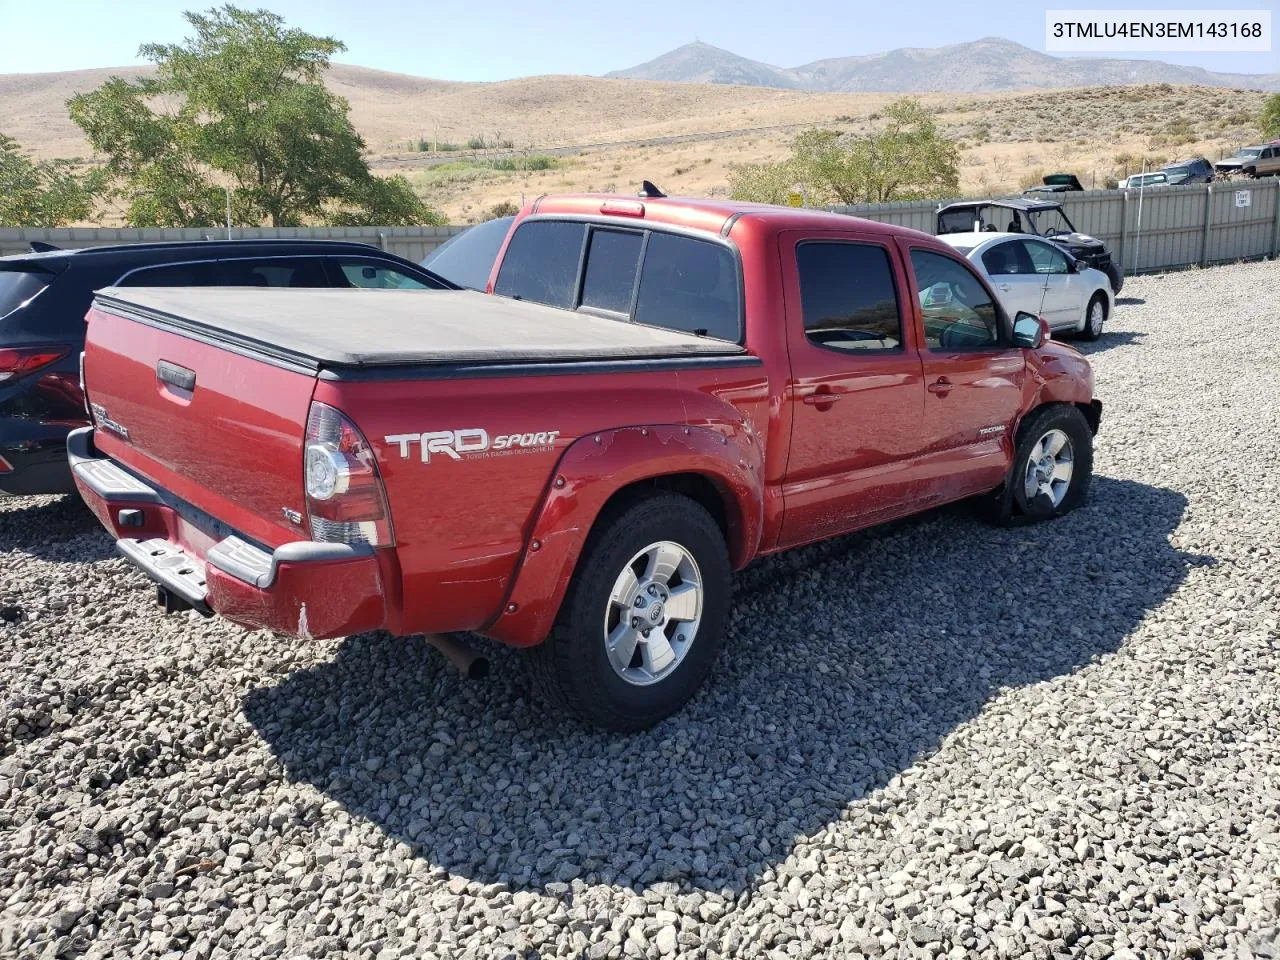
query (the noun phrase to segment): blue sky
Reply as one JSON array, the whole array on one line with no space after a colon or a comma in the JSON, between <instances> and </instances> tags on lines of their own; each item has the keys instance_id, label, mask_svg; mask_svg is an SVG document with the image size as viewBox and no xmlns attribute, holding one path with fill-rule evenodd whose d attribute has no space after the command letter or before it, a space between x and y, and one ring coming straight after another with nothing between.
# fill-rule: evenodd
<instances>
[{"instance_id":1,"label":"blue sky","mask_svg":"<svg viewBox=\"0 0 1280 960\"><path fill-rule=\"evenodd\" d=\"M872 53L902 46L928 47L998 34L1043 51L1045 8L1150 8L1151 3L1055 0L1039 4L1018 0L988 0L981 5L963 0L912 0L911 4L844 0L735 0L650 0L622 3L611 0L561 0L553 4L516 0L478 0L443 3L390 0L240 0L241 7L268 6L293 25L341 39L350 49L337 60L369 67L452 80L495 80L549 73L598 74L636 64L697 38L751 58L790 67L825 57ZM176 0L0 0L0 73L52 71L136 63L139 43L180 41L188 30L180 12L213 3ZM1150 54L1152 58L1235 72L1280 71L1280 60L1274 52L1245 54ZM1157 8L1241 9L1274 8L1276 0L1164 1Z\"/></svg>"}]
</instances>

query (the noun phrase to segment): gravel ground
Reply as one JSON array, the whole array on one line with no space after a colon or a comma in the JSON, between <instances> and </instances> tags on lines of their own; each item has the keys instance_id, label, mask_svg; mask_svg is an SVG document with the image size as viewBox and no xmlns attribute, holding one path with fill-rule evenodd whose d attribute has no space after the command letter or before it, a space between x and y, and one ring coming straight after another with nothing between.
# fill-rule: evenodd
<instances>
[{"instance_id":1,"label":"gravel ground","mask_svg":"<svg viewBox=\"0 0 1280 960\"><path fill-rule=\"evenodd\" d=\"M1104 340L1090 348L1106 408L1091 501L1061 522L997 531L957 508L758 564L741 576L731 637L713 684L682 713L645 735L622 738L580 730L529 701L516 653L497 651L489 680L462 681L420 640L370 636L308 644L154 609L146 581L115 557L99 528L73 500L9 500L0 513L0 956L93 956L616 957L1280 957L1280 686L1276 680L1280 609L1280 353L1274 332L1280 264L1256 264L1131 280Z\"/></svg>"}]
</instances>

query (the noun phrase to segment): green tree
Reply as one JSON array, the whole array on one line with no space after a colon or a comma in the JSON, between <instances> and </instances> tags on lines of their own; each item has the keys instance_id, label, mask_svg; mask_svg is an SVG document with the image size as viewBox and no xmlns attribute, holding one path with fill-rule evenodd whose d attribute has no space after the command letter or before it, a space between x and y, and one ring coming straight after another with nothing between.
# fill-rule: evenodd
<instances>
[{"instance_id":1,"label":"green tree","mask_svg":"<svg viewBox=\"0 0 1280 960\"><path fill-rule=\"evenodd\" d=\"M932 117L915 99L903 98L882 112L878 127L868 136L845 135L833 130L813 129L800 133L792 143L790 157L779 164L753 164L730 171L731 194L736 198L776 203L787 193L801 188L812 204L848 204L945 197L959 192L959 152L954 142L940 133Z\"/></svg>"},{"instance_id":2,"label":"green tree","mask_svg":"<svg viewBox=\"0 0 1280 960\"><path fill-rule=\"evenodd\" d=\"M95 197L102 189L102 173L92 171L84 175L78 175L68 161L35 161L22 153L16 141L0 132L0 226L54 227L89 219L92 215Z\"/></svg>"},{"instance_id":3,"label":"green tree","mask_svg":"<svg viewBox=\"0 0 1280 960\"><path fill-rule=\"evenodd\" d=\"M106 161L106 169L128 202L128 222L141 226L210 226L224 221L226 187L232 190L232 218L240 223L294 226L309 221L423 223L433 216L400 177L385 181L373 177L363 157L364 143L350 123L346 101L325 89L322 77L332 55L346 49L340 41L287 27L282 17L265 10L248 11L229 4L201 13L184 14L195 34L180 44L146 44L139 54L157 65L156 75L132 82L113 77L98 89L67 101L71 116Z\"/></svg>"},{"instance_id":4,"label":"green tree","mask_svg":"<svg viewBox=\"0 0 1280 960\"><path fill-rule=\"evenodd\" d=\"M1270 95L1265 101L1259 122L1264 136L1268 139L1280 138L1280 93Z\"/></svg>"},{"instance_id":5,"label":"green tree","mask_svg":"<svg viewBox=\"0 0 1280 960\"><path fill-rule=\"evenodd\" d=\"M731 165L728 172L731 199L783 205L787 204L791 193L805 193L808 186L792 160L778 162Z\"/></svg>"}]
</instances>

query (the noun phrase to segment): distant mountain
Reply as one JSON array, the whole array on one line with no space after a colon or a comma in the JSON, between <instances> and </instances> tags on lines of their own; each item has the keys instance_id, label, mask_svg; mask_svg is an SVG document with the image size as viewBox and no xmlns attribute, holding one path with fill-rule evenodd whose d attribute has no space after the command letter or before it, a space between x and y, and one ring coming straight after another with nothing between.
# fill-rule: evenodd
<instances>
[{"instance_id":1,"label":"distant mountain","mask_svg":"<svg viewBox=\"0 0 1280 960\"><path fill-rule=\"evenodd\" d=\"M803 86L800 78L790 71L749 59L705 43L696 42L687 44L657 58L629 69L608 73L605 77L695 83L713 83L793 89Z\"/></svg>"},{"instance_id":2,"label":"distant mountain","mask_svg":"<svg viewBox=\"0 0 1280 960\"><path fill-rule=\"evenodd\" d=\"M1148 60L1054 57L1000 37L933 48L901 48L880 54L825 59L793 68L780 68L745 58L705 43L688 44L638 66L609 73L607 77L663 81L731 84L826 92L980 92L1113 85L1165 83L1280 91L1280 74L1255 75L1218 73L1199 68Z\"/></svg>"}]
</instances>

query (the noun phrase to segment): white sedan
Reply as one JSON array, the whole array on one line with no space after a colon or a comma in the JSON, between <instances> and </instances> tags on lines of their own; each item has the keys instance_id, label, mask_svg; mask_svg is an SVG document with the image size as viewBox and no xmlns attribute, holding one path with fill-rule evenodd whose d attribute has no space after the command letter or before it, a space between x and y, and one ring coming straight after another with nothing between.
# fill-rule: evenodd
<instances>
[{"instance_id":1,"label":"white sedan","mask_svg":"<svg viewBox=\"0 0 1280 960\"><path fill-rule=\"evenodd\" d=\"M1043 317L1054 332L1072 332L1087 340L1096 340L1102 335L1104 323L1111 315L1115 303L1107 275L1078 261L1054 244L1026 234L979 232L941 235L937 238L951 246L968 259L987 277L1009 315L1024 311Z\"/></svg>"}]
</instances>

